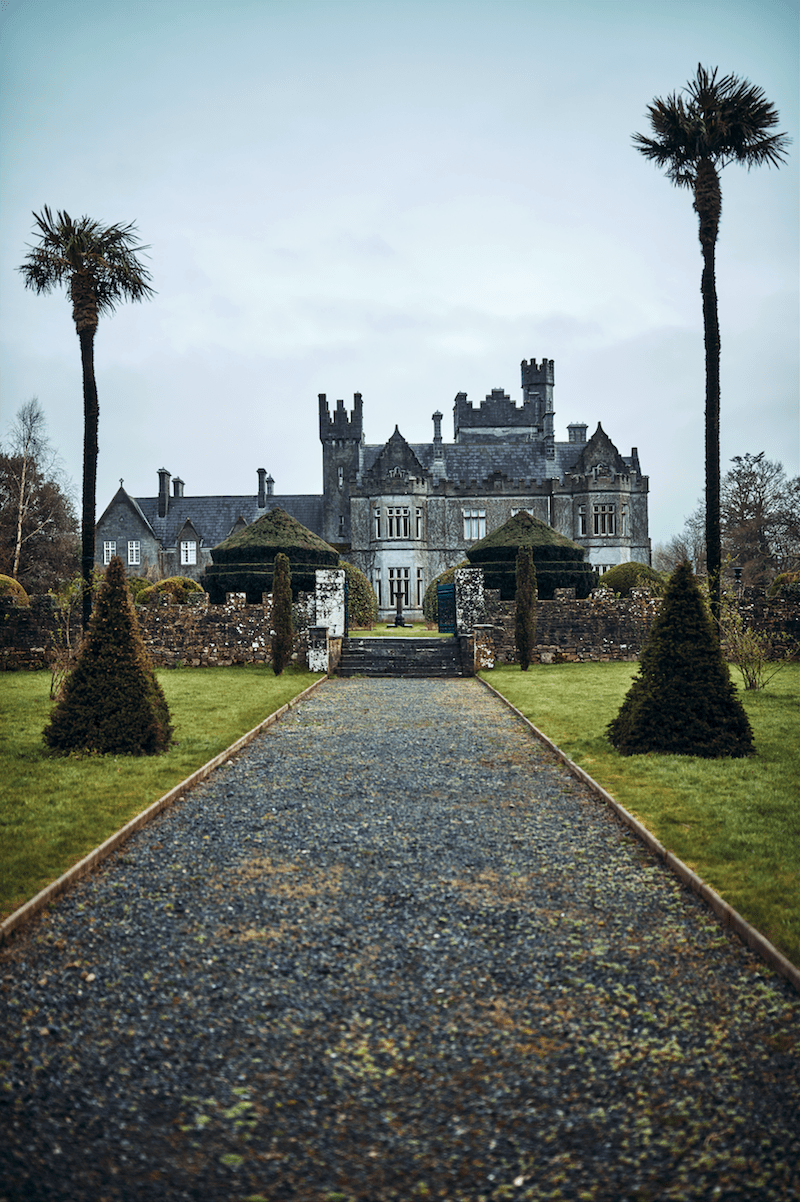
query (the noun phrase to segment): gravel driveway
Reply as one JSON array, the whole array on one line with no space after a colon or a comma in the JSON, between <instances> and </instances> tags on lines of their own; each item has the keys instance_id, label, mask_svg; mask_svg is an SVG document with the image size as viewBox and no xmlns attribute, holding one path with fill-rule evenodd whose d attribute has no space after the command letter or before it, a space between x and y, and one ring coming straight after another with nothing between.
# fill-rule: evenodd
<instances>
[{"instance_id":1,"label":"gravel driveway","mask_svg":"<svg viewBox=\"0 0 800 1202\"><path fill-rule=\"evenodd\" d=\"M32 924L1 956L0 1202L194 1201L407 1202L417 1199L750 1200L800 1197L800 998L735 939L535 740L517 718L475 680L330 680Z\"/></svg>"}]
</instances>

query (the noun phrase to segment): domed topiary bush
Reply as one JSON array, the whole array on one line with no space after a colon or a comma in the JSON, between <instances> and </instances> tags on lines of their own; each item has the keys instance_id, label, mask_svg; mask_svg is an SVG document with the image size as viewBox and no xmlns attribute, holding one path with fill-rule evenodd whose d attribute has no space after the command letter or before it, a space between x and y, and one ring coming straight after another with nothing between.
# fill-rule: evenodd
<instances>
[{"instance_id":1,"label":"domed topiary bush","mask_svg":"<svg viewBox=\"0 0 800 1202\"><path fill-rule=\"evenodd\" d=\"M483 568L485 589L500 589L501 600L513 600L516 587L516 560L519 546L531 547L538 587L539 600L552 600L556 589L575 588L576 598L587 598L599 579L590 563L585 561L586 550L550 526L523 510L514 515L500 527L471 546L466 553L471 566Z\"/></svg>"},{"instance_id":2,"label":"domed topiary bush","mask_svg":"<svg viewBox=\"0 0 800 1202\"><path fill-rule=\"evenodd\" d=\"M212 604L223 604L227 593L245 593L248 604L260 604L263 593L273 592L273 571L276 554L285 554L290 562L293 594L295 601L299 592L313 592L316 586L316 568L338 568L339 553L281 508L275 508L230 536L211 550L212 563L207 566L201 580Z\"/></svg>"},{"instance_id":3,"label":"domed topiary bush","mask_svg":"<svg viewBox=\"0 0 800 1202\"><path fill-rule=\"evenodd\" d=\"M29 605L29 597L22 585L14 578L6 575L0 574L0 596L10 597L19 604L24 605Z\"/></svg>"},{"instance_id":4,"label":"domed topiary bush","mask_svg":"<svg viewBox=\"0 0 800 1202\"><path fill-rule=\"evenodd\" d=\"M136 594L136 603L147 605L154 604L161 595L169 595L173 602L179 604L188 604L191 594L202 594L204 590L197 582L184 576L173 576L152 584L149 583Z\"/></svg>"},{"instance_id":5,"label":"domed topiary bush","mask_svg":"<svg viewBox=\"0 0 800 1202\"><path fill-rule=\"evenodd\" d=\"M442 584L454 584L456 571L461 568L467 568L471 566L468 559L464 559L457 564L443 572L430 583L425 592L423 599L423 616L428 623L434 624L438 623L438 600L437 585Z\"/></svg>"},{"instance_id":6,"label":"domed topiary bush","mask_svg":"<svg viewBox=\"0 0 800 1202\"><path fill-rule=\"evenodd\" d=\"M43 733L48 747L59 752L84 751L119 754L152 754L165 750L170 743L172 732L167 704L146 652L126 582L123 564L119 557L113 557L97 597L88 628L75 668L67 677L50 720Z\"/></svg>"},{"instance_id":7,"label":"domed topiary bush","mask_svg":"<svg viewBox=\"0 0 800 1202\"><path fill-rule=\"evenodd\" d=\"M348 620L350 628L371 629L378 620L378 611L377 598L370 582L367 577L360 569L342 559L337 566L345 571L348 588Z\"/></svg>"},{"instance_id":8,"label":"domed topiary bush","mask_svg":"<svg viewBox=\"0 0 800 1202\"><path fill-rule=\"evenodd\" d=\"M706 758L741 757L754 753L750 723L733 684L720 647L718 636L690 565L684 561L672 574L660 612L653 624L641 657L639 670L616 718L607 727L611 743L623 755L656 753L700 756Z\"/></svg>"},{"instance_id":9,"label":"domed topiary bush","mask_svg":"<svg viewBox=\"0 0 800 1202\"><path fill-rule=\"evenodd\" d=\"M642 588L647 588L656 596L663 596L666 589L666 583L662 575L645 563L634 561L619 564L605 572L600 578L600 585L623 597L627 597L633 589Z\"/></svg>"}]
</instances>

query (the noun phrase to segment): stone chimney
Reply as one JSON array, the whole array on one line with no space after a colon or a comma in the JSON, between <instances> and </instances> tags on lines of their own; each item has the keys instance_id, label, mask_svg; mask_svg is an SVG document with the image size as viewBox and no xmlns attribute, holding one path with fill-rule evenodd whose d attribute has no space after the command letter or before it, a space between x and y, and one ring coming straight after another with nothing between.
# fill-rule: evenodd
<instances>
[{"instance_id":1,"label":"stone chimney","mask_svg":"<svg viewBox=\"0 0 800 1202\"><path fill-rule=\"evenodd\" d=\"M169 490L171 475L166 469L163 468L158 470L159 483L158 504L158 514L159 518L165 518L168 512L169 496Z\"/></svg>"},{"instance_id":2,"label":"stone chimney","mask_svg":"<svg viewBox=\"0 0 800 1202\"><path fill-rule=\"evenodd\" d=\"M264 508L266 504L266 492L265 479L267 474L264 468L257 469L258 481L258 486L257 505L259 509Z\"/></svg>"},{"instance_id":3,"label":"stone chimney","mask_svg":"<svg viewBox=\"0 0 800 1202\"><path fill-rule=\"evenodd\" d=\"M173 484L173 497L178 498L184 496L184 481L178 477L175 477L172 482Z\"/></svg>"}]
</instances>

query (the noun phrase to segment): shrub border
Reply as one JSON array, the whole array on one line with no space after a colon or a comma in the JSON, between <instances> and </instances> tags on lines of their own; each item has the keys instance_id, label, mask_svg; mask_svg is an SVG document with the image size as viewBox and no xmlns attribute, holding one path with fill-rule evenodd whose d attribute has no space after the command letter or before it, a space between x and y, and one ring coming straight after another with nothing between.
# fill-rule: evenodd
<instances>
[{"instance_id":1,"label":"shrub border","mask_svg":"<svg viewBox=\"0 0 800 1202\"><path fill-rule=\"evenodd\" d=\"M159 814L180 800L191 788L205 779L218 767L247 745L282 716L313 692L328 676L322 676L302 692L281 707L142 811L59 877L0 923L0 947L8 942L14 933L105 860L133 834L148 825Z\"/></svg>"},{"instance_id":2,"label":"shrub border","mask_svg":"<svg viewBox=\"0 0 800 1202\"><path fill-rule=\"evenodd\" d=\"M681 881L710 906L725 927L730 927L744 943L790 983L800 994L800 968L783 955L775 946L681 860L671 852L637 819L618 802L597 782L571 759L489 682L478 676L482 684L497 697L522 720L538 740L554 752L572 774L583 783L621 819L633 832Z\"/></svg>"}]
</instances>

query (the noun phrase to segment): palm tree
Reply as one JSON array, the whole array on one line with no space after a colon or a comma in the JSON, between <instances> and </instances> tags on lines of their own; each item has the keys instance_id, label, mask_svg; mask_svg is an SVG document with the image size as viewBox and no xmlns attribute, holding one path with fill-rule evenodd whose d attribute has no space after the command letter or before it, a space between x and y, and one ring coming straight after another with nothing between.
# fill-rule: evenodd
<instances>
[{"instance_id":1,"label":"palm tree","mask_svg":"<svg viewBox=\"0 0 800 1202\"><path fill-rule=\"evenodd\" d=\"M28 287L39 293L49 293L59 286L68 285L73 308L73 317L80 343L83 377L84 417L84 444L82 522L83 626L87 629L92 605L91 584L95 553L94 548L99 411L94 369L94 340L100 314L114 311L120 300L143 300L153 294L149 273L136 256L146 248L136 242L134 224L104 226L86 216L75 222L66 211L58 211L54 217L46 205L41 214L34 213L39 243L31 247L20 270Z\"/></svg>"},{"instance_id":2,"label":"palm tree","mask_svg":"<svg viewBox=\"0 0 800 1202\"><path fill-rule=\"evenodd\" d=\"M657 98L647 108L654 136L633 135L634 145L643 155L665 169L668 178L675 186L690 188L694 195L694 207L699 219L699 237L703 256L702 291L706 366L706 528L707 564L713 614L718 619L721 590L720 480L719 418L720 412L720 342L715 274L715 250L721 210L720 168L735 162L750 168L763 165L779 166L785 159L785 149L791 140L784 133L771 133L779 119L777 110L765 97L763 90L731 74L718 79L716 68L710 71L698 65L697 74L683 90L684 95L672 94L664 100Z\"/></svg>"}]
</instances>

